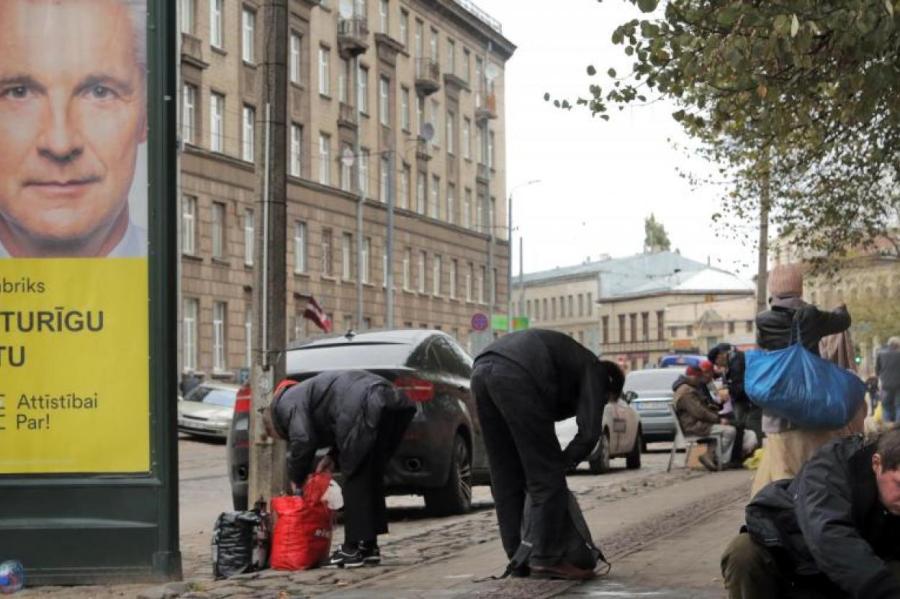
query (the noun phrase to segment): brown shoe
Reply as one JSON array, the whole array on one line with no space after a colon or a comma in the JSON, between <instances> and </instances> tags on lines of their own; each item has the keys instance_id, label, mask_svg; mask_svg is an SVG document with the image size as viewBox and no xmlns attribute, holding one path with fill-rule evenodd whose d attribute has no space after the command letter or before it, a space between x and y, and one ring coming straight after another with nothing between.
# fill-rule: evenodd
<instances>
[{"instance_id":1,"label":"brown shoe","mask_svg":"<svg viewBox=\"0 0 900 599\"><path fill-rule=\"evenodd\" d=\"M707 454L704 454L699 457L699 462L710 471L716 472L718 469L716 464L714 460L710 458Z\"/></svg>"},{"instance_id":2,"label":"brown shoe","mask_svg":"<svg viewBox=\"0 0 900 599\"><path fill-rule=\"evenodd\" d=\"M549 566L539 566L531 565L531 577L542 579L584 580L589 580L595 577L595 572L591 570L579 568L569 563L560 563L560 564Z\"/></svg>"}]
</instances>

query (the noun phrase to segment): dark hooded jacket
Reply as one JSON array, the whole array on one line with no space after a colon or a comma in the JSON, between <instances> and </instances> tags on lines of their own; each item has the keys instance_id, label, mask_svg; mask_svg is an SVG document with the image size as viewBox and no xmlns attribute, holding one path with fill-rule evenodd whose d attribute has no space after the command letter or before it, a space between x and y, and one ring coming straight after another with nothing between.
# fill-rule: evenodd
<instances>
[{"instance_id":1,"label":"dark hooded jacket","mask_svg":"<svg viewBox=\"0 0 900 599\"><path fill-rule=\"evenodd\" d=\"M900 388L900 349L889 348L878 353L876 357L876 374L879 378L882 384L882 388L892 390Z\"/></svg>"},{"instance_id":2,"label":"dark hooded jacket","mask_svg":"<svg viewBox=\"0 0 900 599\"><path fill-rule=\"evenodd\" d=\"M879 501L875 476L871 463L876 446L858 435L833 441L821 447L794 479L773 482L761 490L746 508L747 528L754 541L786 557L798 576L825 576L852 597L860 599L887 599L900 597L900 581L886 566L885 561L900 560L900 517L888 514Z\"/></svg>"},{"instance_id":3,"label":"dark hooded jacket","mask_svg":"<svg viewBox=\"0 0 900 599\"><path fill-rule=\"evenodd\" d=\"M289 388L275 400L272 411L273 423L280 435L288 441L288 467L291 481L300 486L312 470L316 449L331 447L336 450L342 473L349 477L362 462L374 445L382 415L385 411L396 411L409 420L416 411L412 402L384 378L365 371L336 371L322 373ZM400 443L400 438L389 440L388 446L393 450ZM400 435L404 427L398 427Z\"/></svg>"},{"instance_id":4,"label":"dark hooded jacket","mask_svg":"<svg viewBox=\"0 0 900 599\"><path fill-rule=\"evenodd\" d=\"M564 450L566 463L576 463L585 459L596 445L602 433L602 418L607 399L607 375L597 356L566 334L542 329L529 329L505 335L492 343L476 358L476 362L498 356L515 364L523 370L523 376L529 376L540 391L543 401L541 406L536 406L552 421L559 421L576 416L578 433Z\"/></svg>"},{"instance_id":5,"label":"dark hooded jacket","mask_svg":"<svg viewBox=\"0 0 900 599\"><path fill-rule=\"evenodd\" d=\"M805 348L819 356L819 341L824 337L846 331L851 326L851 317L844 305L831 312L822 311L798 298L786 298L772 300L770 310L759 313L756 318L757 332L757 343L762 349L775 350L789 347L793 338L793 332L795 313L799 326L800 339Z\"/></svg>"}]
</instances>

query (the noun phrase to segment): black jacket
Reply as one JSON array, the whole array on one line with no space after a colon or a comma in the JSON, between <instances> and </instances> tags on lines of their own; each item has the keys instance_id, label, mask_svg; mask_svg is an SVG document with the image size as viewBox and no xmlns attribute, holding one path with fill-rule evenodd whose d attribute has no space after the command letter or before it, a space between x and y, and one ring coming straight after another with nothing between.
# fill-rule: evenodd
<instances>
[{"instance_id":1,"label":"black jacket","mask_svg":"<svg viewBox=\"0 0 900 599\"><path fill-rule=\"evenodd\" d=\"M790 345L792 337L793 320L796 313L800 331L800 337L805 348L819 356L819 341L826 336L843 332L851 326L851 318L846 308L842 306L831 312L825 312L797 298L789 298L781 300L773 300L771 309L760 313L756 316L757 334L757 344L763 349L770 350L783 349Z\"/></svg>"},{"instance_id":2,"label":"black jacket","mask_svg":"<svg viewBox=\"0 0 900 599\"><path fill-rule=\"evenodd\" d=\"M312 469L316 450L327 447L336 448L342 473L346 476L351 475L367 455L375 442L382 413L387 410L404 412L410 418L415 409L411 401L382 377L365 371L335 371L322 373L287 389L274 403L272 413L274 426L288 442L288 467L291 481L301 486ZM392 439L389 446L396 447L400 439Z\"/></svg>"},{"instance_id":3,"label":"black jacket","mask_svg":"<svg viewBox=\"0 0 900 599\"><path fill-rule=\"evenodd\" d=\"M889 515L879 502L875 476L871 464L875 444L866 444L862 436L853 436L830 442L817 451L794 479L773 482L759 492L746 508L747 528L754 540L767 547L780 549L787 556L798 575L811 576L823 574L850 596L861 599L886 599L900 597L900 580L886 567L885 560L900 560L900 517Z\"/></svg>"},{"instance_id":4,"label":"black jacket","mask_svg":"<svg viewBox=\"0 0 900 599\"><path fill-rule=\"evenodd\" d=\"M880 379L882 388L891 390L900 388L900 351L888 349L878 353L876 359L876 373Z\"/></svg>"},{"instance_id":5,"label":"black jacket","mask_svg":"<svg viewBox=\"0 0 900 599\"><path fill-rule=\"evenodd\" d=\"M518 365L541 392L543 403L542 408L547 418L553 421L560 421L575 416L578 428L577 434L564 450L566 463L577 463L585 459L596 445L602 433L602 418L607 399L607 377L596 355L569 336L559 332L540 329L529 329L508 334L491 343L476 359L476 363L493 355L498 355Z\"/></svg>"},{"instance_id":6,"label":"black jacket","mask_svg":"<svg viewBox=\"0 0 900 599\"><path fill-rule=\"evenodd\" d=\"M750 405L752 402L746 393L744 383L746 366L745 363L745 356L743 352L735 349L728 353L727 364L723 379L724 384L728 389L730 397L735 404L741 404Z\"/></svg>"}]
</instances>

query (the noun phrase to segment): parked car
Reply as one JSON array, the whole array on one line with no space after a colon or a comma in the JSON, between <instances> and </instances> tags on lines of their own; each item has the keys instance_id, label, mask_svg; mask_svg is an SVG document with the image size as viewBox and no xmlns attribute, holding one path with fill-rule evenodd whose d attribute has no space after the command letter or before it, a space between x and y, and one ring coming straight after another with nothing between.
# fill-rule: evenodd
<instances>
[{"instance_id":1,"label":"parked car","mask_svg":"<svg viewBox=\"0 0 900 599\"><path fill-rule=\"evenodd\" d=\"M675 436L675 425L669 407L674 395L672 386L678 377L684 374L684 368L659 368L630 371L626 376L623 392L636 394L631 404L640 415L643 429L642 441L645 445L649 442L668 441L673 441Z\"/></svg>"},{"instance_id":2,"label":"parked car","mask_svg":"<svg viewBox=\"0 0 900 599\"><path fill-rule=\"evenodd\" d=\"M193 388L183 399L179 397L177 404L177 414L178 430L196 436L221 439L226 439L232 422L238 387L234 385L211 383L201 383Z\"/></svg>"},{"instance_id":3,"label":"parked car","mask_svg":"<svg viewBox=\"0 0 900 599\"><path fill-rule=\"evenodd\" d=\"M587 459L590 471L597 474L607 472L610 468L610 459L624 457L628 469L638 469L641 465L642 427L640 415L629 405L631 394L616 401L608 402L604 409L603 418L603 432L599 441ZM565 448L578 432L575 417L556 423L556 434L562 448Z\"/></svg>"},{"instance_id":4,"label":"parked car","mask_svg":"<svg viewBox=\"0 0 900 599\"><path fill-rule=\"evenodd\" d=\"M424 496L427 510L436 515L460 514L470 510L473 484L489 484L488 466L474 400L470 392L471 358L451 336L439 331L419 329L370 332L325 338L289 348L286 354L286 372L288 377L300 381L327 370L361 369L381 375L403 390L416 406L416 414L386 471L385 483L388 494L419 494ZM237 402L228 446L229 468L235 509L247 509L248 436L251 396L248 388L242 388Z\"/></svg>"}]
</instances>

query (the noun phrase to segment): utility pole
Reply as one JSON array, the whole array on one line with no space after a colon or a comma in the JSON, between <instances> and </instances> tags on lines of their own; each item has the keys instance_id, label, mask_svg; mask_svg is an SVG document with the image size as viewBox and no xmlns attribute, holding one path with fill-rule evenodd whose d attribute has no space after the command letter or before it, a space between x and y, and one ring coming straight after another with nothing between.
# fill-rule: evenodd
<instances>
[{"instance_id":1,"label":"utility pole","mask_svg":"<svg viewBox=\"0 0 900 599\"><path fill-rule=\"evenodd\" d=\"M363 156L361 150L361 109L359 55L353 55L352 66L356 83L354 87L356 94L356 133L354 143L355 162L357 171L357 180L359 195L356 214L357 248L356 314L356 327L359 331L362 327L364 309L363 286L363 266L362 262L363 244L364 205L366 197L362 167ZM369 167L367 155L366 160L367 172ZM354 16L358 19L362 17L359 15Z\"/></svg>"},{"instance_id":2,"label":"utility pole","mask_svg":"<svg viewBox=\"0 0 900 599\"><path fill-rule=\"evenodd\" d=\"M768 247L768 235L770 200L770 178L769 149L767 145L763 150L761 161L762 170L761 175L759 236L757 284L757 314L767 309Z\"/></svg>"},{"instance_id":3,"label":"utility pole","mask_svg":"<svg viewBox=\"0 0 900 599\"><path fill-rule=\"evenodd\" d=\"M393 249L394 219L396 163L395 159L396 149L387 152L388 165L387 196L387 226L386 249L385 293L386 303L386 328L390 329L394 328L394 302Z\"/></svg>"},{"instance_id":4,"label":"utility pole","mask_svg":"<svg viewBox=\"0 0 900 599\"><path fill-rule=\"evenodd\" d=\"M288 0L264 0L260 10L263 20L263 30L267 32L262 65L262 102L264 113L262 144L263 166L259 175L256 194L260 226L256 228L255 254L258 262L255 269L253 350L254 362L251 375L252 405L250 416L250 449L249 502L251 506L259 499L266 500L286 490L287 483L284 442L270 438L265 431L262 415L271 402L274 385L285 376L284 352L286 332L285 321L286 293L286 199L287 147L286 130L287 100L288 12Z\"/></svg>"},{"instance_id":5,"label":"utility pole","mask_svg":"<svg viewBox=\"0 0 900 599\"><path fill-rule=\"evenodd\" d=\"M507 223L507 237L508 249L507 272L507 332L513 332L513 309L512 286L512 193L510 192L508 198Z\"/></svg>"}]
</instances>

